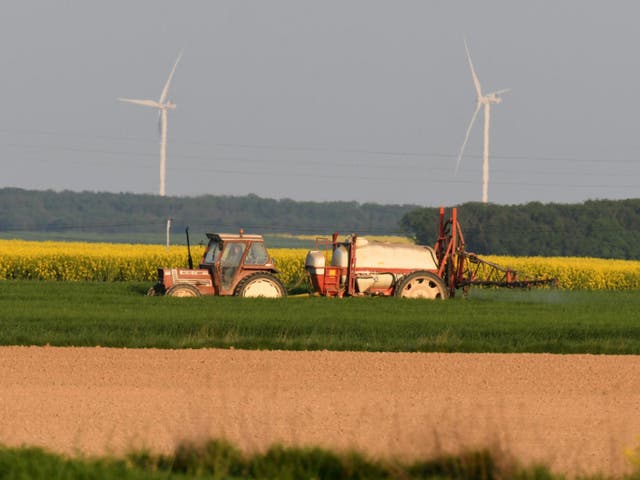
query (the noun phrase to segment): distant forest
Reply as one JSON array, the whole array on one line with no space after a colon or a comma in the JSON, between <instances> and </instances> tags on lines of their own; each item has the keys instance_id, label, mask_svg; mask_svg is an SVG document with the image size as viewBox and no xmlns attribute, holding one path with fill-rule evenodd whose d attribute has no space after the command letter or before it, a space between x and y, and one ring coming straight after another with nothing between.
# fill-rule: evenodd
<instances>
[{"instance_id":1,"label":"distant forest","mask_svg":"<svg viewBox=\"0 0 640 480\"><path fill-rule=\"evenodd\" d=\"M0 189L0 235L4 237L25 237L38 239L42 238L97 241L151 242L163 243L168 219L172 218L171 229L178 242L184 243L184 230L188 225L193 239L202 239L205 232L236 232L242 227L246 233L278 233L328 235L335 231L374 235L403 234L399 221L404 214L416 208L416 205L383 205L352 202L299 202L287 199L277 200L261 198L255 195L237 197L227 196L165 197L125 193L116 194L112 193L36 191L13 188Z\"/></svg>"},{"instance_id":2,"label":"distant forest","mask_svg":"<svg viewBox=\"0 0 640 480\"><path fill-rule=\"evenodd\" d=\"M421 208L414 205L386 205L352 202L300 202L287 199L273 200L252 195L237 197L225 196L171 197L123 193L63 192L0 188L0 238L80 240L88 241L164 243L167 219L172 218L171 231L176 243L184 243L184 229L189 225L193 243L203 240L205 232L234 232L242 228L248 233L274 234L278 233L328 235L335 231L365 235L413 235L420 244L434 244L437 234L438 208ZM534 202L522 205L505 206L492 204L466 203L458 206L458 214L468 250L483 254L562 256L589 256L607 258L640 259L640 199L624 200L593 200L578 204L545 204ZM301 246L294 242L289 246Z\"/></svg>"},{"instance_id":3,"label":"distant forest","mask_svg":"<svg viewBox=\"0 0 640 480\"><path fill-rule=\"evenodd\" d=\"M458 216L468 250L476 253L524 256L581 256L626 259L640 259L640 199L618 200L595 200L577 204L545 204L534 202L522 205L507 206L476 203L467 203L458 207ZM405 214L401 221L404 228L413 233L419 243L433 244L435 237L439 208L420 208Z\"/></svg>"}]
</instances>

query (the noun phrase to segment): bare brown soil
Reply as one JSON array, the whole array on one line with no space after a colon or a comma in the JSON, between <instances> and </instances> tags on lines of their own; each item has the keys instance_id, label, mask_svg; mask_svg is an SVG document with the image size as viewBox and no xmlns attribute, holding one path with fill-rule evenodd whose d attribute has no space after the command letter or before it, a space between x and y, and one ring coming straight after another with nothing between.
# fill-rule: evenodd
<instances>
[{"instance_id":1,"label":"bare brown soil","mask_svg":"<svg viewBox=\"0 0 640 480\"><path fill-rule=\"evenodd\" d=\"M321 446L339 450L354 448L372 456L399 457L406 460L475 447L487 447L509 453L524 463L544 462L560 473L599 472L617 475L630 469L622 451L638 445L640 432L640 356L374 353L213 350L138 350L95 348L5 347L0 348L0 443L10 446L33 445L68 454L119 455L143 447L159 452L169 452L181 441L224 437L247 451L261 450L275 443Z\"/></svg>"}]
</instances>

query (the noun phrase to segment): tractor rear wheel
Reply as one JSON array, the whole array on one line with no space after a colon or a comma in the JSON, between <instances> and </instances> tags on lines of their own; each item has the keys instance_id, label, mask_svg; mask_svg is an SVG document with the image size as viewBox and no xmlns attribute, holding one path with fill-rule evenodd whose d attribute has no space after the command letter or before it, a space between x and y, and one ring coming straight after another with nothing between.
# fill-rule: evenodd
<instances>
[{"instance_id":1,"label":"tractor rear wheel","mask_svg":"<svg viewBox=\"0 0 640 480\"><path fill-rule=\"evenodd\" d=\"M287 293L285 287L279 279L270 273L258 272L244 278L239 282L233 295L241 297L253 297L276 298L285 297Z\"/></svg>"},{"instance_id":2,"label":"tractor rear wheel","mask_svg":"<svg viewBox=\"0 0 640 480\"><path fill-rule=\"evenodd\" d=\"M405 276L397 285L394 293L396 297L411 298L434 299L443 299L447 298L447 291L444 283L442 279L433 273L425 271L418 271Z\"/></svg>"},{"instance_id":3,"label":"tractor rear wheel","mask_svg":"<svg viewBox=\"0 0 640 480\"><path fill-rule=\"evenodd\" d=\"M191 285L187 284L176 284L168 289L166 292L166 296L179 297L197 297L201 296L200 291L195 287Z\"/></svg>"}]
</instances>

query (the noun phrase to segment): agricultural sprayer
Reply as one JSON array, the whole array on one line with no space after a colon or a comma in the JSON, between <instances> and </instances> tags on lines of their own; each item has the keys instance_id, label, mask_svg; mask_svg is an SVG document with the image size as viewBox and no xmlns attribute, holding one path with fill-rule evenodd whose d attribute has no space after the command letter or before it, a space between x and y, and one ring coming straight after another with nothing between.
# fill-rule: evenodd
<instances>
[{"instance_id":1,"label":"agricultural sprayer","mask_svg":"<svg viewBox=\"0 0 640 480\"><path fill-rule=\"evenodd\" d=\"M464 237L457 218L457 209L453 207L450 219L445 219L445 209L440 208L438 237L434 247L370 241L352 234L344 241L338 241L338 233L334 233L331 239L317 239L316 249L308 252L305 262L305 267L310 277L312 288L315 294L334 297L375 295L433 299L453 297L459 288L466 293L470 286L529 287L540 285L554 285L557 279L520 279L515 271L495 264L466 251Z\"/></svg>"}]
</instances>

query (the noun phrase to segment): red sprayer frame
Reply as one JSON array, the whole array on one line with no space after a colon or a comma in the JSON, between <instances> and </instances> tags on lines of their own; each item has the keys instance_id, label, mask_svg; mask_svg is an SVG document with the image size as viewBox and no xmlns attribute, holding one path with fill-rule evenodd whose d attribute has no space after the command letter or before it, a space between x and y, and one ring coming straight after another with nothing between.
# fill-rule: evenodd
<instances>
[{"instance_id":1,"label":"red sprayer frame","mask_svg":"<svg viewBox=\"0 0 640 480\"><path fill-rule=\"evenodd\" d=\"M471 285L517 288L557 284L557 279L519 279L516 271L495 264L466 251L465 242L457 217L457 208L452 208L450 218L445 220L445 209L441 206L439 214L439 224L438 237L434 247L438 265L437 270L428 271L443 279L449 297L453 297L457 289L462 288L465 295ZM357 273L363 271L371 271L371 268L361 269L357 267L357 235L351 235L351 241L344 243L338 242L338 234L336 231L330 239L316 239L316 248L323 244L327 253L330 245L333 252L339 244L348 249L348 262L346 267L326 266L323 274L312 276L312 285L314 290L324 296L349 296L358 295L356 288ZM394 294L395 284L387 288L374 289L369 294L388 296ZM385 269L383 272L401 276L410 274L416 269Z\"/></svg>"},{"instance_id":2,"label":"red sprayer frame","mask_svg":"<svg viewBox=\"0 0 640 480\"><path fill-rule=\"evenodd\" d=\"M445 209L441 206L439 218L439 230L438 239L434 247L439 263L439 276L444 279L449 292L449 296L453 297L456 289L462 288L466 295L470 286L488 286L514 288L529 288L534 286L551 285L555 286L558 282L556 278L534 279L519 279L516 271L483 259L472 253L466 251L464 238L457 217L457 208L452 208L451 219L445 220Z\"/></svg>"}]
</instances>

